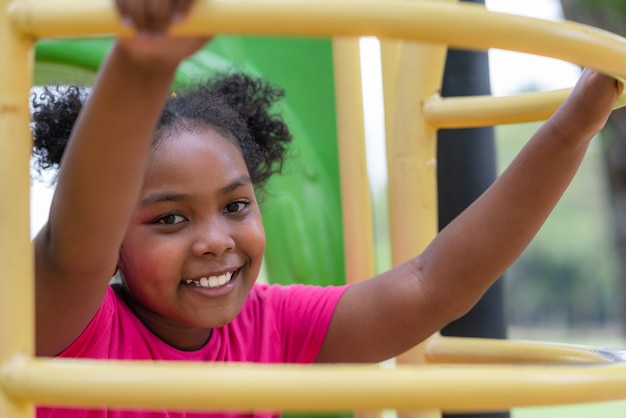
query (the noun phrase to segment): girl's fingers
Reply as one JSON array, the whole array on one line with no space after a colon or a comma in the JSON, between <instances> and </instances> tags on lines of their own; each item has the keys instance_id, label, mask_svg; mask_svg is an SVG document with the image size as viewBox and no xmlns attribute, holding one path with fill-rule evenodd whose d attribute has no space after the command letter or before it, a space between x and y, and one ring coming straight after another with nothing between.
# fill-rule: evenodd
<instances>
[{"instance_id":1,"label":"girl's fingers","mask_svg":"<svg viewBox=\"0 0 626 418\"><path fill-rule=\"evenodd\" d=\"M131 26L138 30L145 26L144 18L142 10L143 10L143 2L139 1L127 0L116 0L116 4L119 12L122 18L126 25Z\"/></svg>"},{"instance_id":2,"label":"girl's fingers","mask_svg":"<svg viewBox=\"0 0 626 418\"><path fill-rule=\"evenodd\" d=\"M137 3L143 3L144 9L143 11L144 15L144 25L143 30L150 32L166 32L173 18L176 0L166 0L162 1L150 0L145 1L140 1Z\"/></svg>"},{"instance_id":3,"label":"girl's fingers","mask_svg":"<svg viewBox=\"0 0 626 418\"><path fill-rule=\"evenodd\" d=\"M122 19L126 25L132 26L139 32L151 33L152 34L166 32L171 23L182 21L187 15L193 3L193 0L115 0L116 5Z\"/></svg>"},{"instance_id":4,"label":"girl's fingers","mask_svg":"<svg viewBox=\"0 0 626 418\"><path fill-rule=\"evenodd\" d=\"M116 8L124 25L130 27L134 26L134 23L126 1L122 0L115 0Z\"/></svg>"},{"instance_id":5,"label":"girl's fingers","mask_svg":"<svg viewBox=\"0 0 626 418\"><path fill-rule=\"evenodd\" d=\"M174 6L174 11L173 22L179 23L186 19L193 4L194 0L176 0Z\"/></svg>"}]
</instances>

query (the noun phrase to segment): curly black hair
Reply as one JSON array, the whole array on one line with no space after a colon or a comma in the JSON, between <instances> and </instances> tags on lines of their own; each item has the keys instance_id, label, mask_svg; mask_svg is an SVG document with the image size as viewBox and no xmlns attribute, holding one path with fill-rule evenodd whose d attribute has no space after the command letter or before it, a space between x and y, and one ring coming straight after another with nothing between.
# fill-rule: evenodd
<instances>
[{"instance_id":1,"label":"curly black hair","mask_svg":"<svg viewBox=\"0 0 626 418\"><path fill-rule=\"evenodd\" d=\"M153 144L155 148L162 139L172 136L180 129L192 129L203 125L212 127L225 137L234 140L240 147L253 183L257 189L261 189L272 174L281 172L288 147L292 139L290 132L279 114L272 112L272 106L284 97L284 91L261 78L254 78L244 73L220 73L201 83L190 85L172 95L167 101L158 124ZM47 86L31 97L33 112L31 127L34 141L33 152L35 159L35 168L39 171L60 167L64 150L77 117L88 96L88 90L81 87Z\"/></svg>"}]
</instances>

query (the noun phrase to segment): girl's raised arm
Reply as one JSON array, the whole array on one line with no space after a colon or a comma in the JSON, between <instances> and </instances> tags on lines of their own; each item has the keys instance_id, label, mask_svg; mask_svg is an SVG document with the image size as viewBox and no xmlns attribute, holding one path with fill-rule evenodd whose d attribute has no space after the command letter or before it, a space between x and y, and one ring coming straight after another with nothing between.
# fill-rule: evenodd
<instances>
[{"instance_id":1,"label":"girl's raised arm","mask_svg":"<svg viewBox=\"0 0 626 418\"><path fill-rule=\"evenodd\" d=\"M55 355L68 346L88 324L101 303L109 281L116 269L119 248L138 197L154 131L178 64L205 43L207 39L175 39L166 34L169 24L187 12L190 2L171 0L117 0L118 9L125 20L136 27L138 33L131 37L117 40L99 73L91 94L74 127L61 164L48 222L35 238L36 282L37 355Z\"/></svg>"},{"instance_id":2,"label":"girl's raised arm","mask_svg":"<svg viewBox=\"0 0 626 418\"><path fill-rule=\"evenodd\" d=\"M421 255L373 279L353 285L342 298L333 317L325 343L318 358L319 362L352 361L380 361L404 352L468 311L489 287L521 253L538 231L573 178L593 137L604 125L623 87L614 80L599 73L586 70L568 99L531 139L507 169L486 192L442 231Z\"/></svg>"}]
</instances>

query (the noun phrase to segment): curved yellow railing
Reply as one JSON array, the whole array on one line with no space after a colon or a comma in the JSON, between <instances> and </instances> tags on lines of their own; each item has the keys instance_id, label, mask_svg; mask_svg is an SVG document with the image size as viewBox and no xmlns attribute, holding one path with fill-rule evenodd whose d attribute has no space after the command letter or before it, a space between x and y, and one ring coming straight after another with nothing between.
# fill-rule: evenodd
<instances>
[{"instance_id":1,"label":"curved yellow railing","mask_svg":"<svg viewBox=\"0 0 626 418\"><path fill-rule=\"evenodd\" d=\"M414 357L426 365L399 364L395 369L350 365L322 366L188 364L33 358L33 289L32 248L29 237L28 200L30 145L28 127L28 93L31 85L32 45L41 37L124 33L108 0L0 0L0 150L0 230L0 278L0 417L27 418L34 416L33 404L208 409L341 410L393 408L456 411L492 411L524 406L605 401L626 398L626 366L622 350L513 341L464 339L435 336L428 340ZM447 46L483 50L499 48L558 58L626 79L626 40L608 32L569 22L554 22L490 12L475 4L457 4L453 1L354 0L232 1L200 1L186 24L175 30L180 34L211 32L343 37L335 42L337 57L354 56L354 36L368 35L383 38L386 117L389 142L391 226L394 264L420 251L436 232L435 131L445 127L467 127L545 119L567 95L569 90L503 98L483 97L441 99L438 95ZM349 280L359 280L371 274L372 242L359 242L361 227L369 222L369 210L359 217L351 210L346 237ZM336 67L340 137L362 135L359 118L349 114L360 99L351 78ZM343 200L367 203L368 182L362 162L341 153ZM409 224L396 220L408 218L402 211L407 205L420 212Z\"/></svg>"},{"instance_id":2,"label":"curved yellow railing","mask_svg":"<svg viewBox=\"0 0 626 418\"><path fill-rule=\"evenodd\" d=\"M624 77L624 44L622 38L609 32L573 22L556 22L489 11L477 4L439 1L367 0L303 0L285 1L259 0L244 2L218 0L200 2L187 23L173 32L183 34L208 33L272 34L298 36L373 36L438 43L460 48L479 49L497 48L557 58ZM13 2L9 7L10 20L19 32L38 38L52 36L73 36L94 34L121 33L125 32L108 0L79 1L75 0L32 0Z\"/></svg>"},{"instance_id":3,"label":"curved yellow railing","mask_svg":"<svg viewBox=\"0 0 626 418\"><path fill-rule=\"evenodd\" d=\"M371 365L264 365L110 361L106 362L63 359L47 360L17 357L3 369L3 378L8 394L18 399L26 399L49 405L130 407L203 409L252 410L343 411L358 408L374 409L381 408L414 409L435 408L450 412L471 411L501 411L511 407L594 402L626 398L626 352L617 350L602 352L574 346L498 341L499 349L508 344L510 350L519 350L520 356L504 356L500 360L524 362L523 367L495 363L485 364L451 364L405 365L392 369L379 368ZM489 341L471 341L473 350L492 352ZM530 355L522 353L531 347ZM180 374L180 379L172 378Z\"/></svg>"}]
</instances>

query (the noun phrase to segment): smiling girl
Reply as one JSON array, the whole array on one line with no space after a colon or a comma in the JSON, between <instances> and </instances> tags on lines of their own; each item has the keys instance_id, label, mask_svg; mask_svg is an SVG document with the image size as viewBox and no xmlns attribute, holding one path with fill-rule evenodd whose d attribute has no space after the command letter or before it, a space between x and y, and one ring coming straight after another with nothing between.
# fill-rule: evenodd
<instances>
[{"instance_id":1,"label":"smiling girl","mask_svg":"<svg viewBox=\"0 0 626 418\"><path fill-rule=\"evenodd\" d=\"M328 287L256 284L266 243L257 197L265 181L280 168L291 137L283 122L268 110L283 92L262 81L238 74L224 75L172 95L169 90L179 63L206 43L208 39L171 37L166 30L183 19L191 6L191 0L117 0L121 18L138 30L134 36L117 39L85 103L78 89L48 89L34 101L33 129L36 149L43 166L59 164L58 180L48 222L36 237L37 355L109 359L261 362L266 363L379 362L406 351L468 310L532 240L574 175L593 137L604 125L622 89L612 78L586 70L568 99L540 129L496 182L470 207L438 235L422 254L376 277L350 286ZM156 411L73 410L41 407L37 417L206 417L214 414ZM113 273L119 272L120 283L109 284Z\"/></svg>"}]
</instances>

